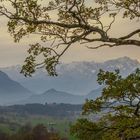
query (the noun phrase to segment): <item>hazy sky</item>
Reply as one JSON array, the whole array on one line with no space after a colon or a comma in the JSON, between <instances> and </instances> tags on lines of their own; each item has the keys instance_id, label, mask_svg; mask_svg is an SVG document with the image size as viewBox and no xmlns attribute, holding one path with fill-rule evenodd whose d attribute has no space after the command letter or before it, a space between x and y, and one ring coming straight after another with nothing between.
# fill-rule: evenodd
<instances>
[{"instance_id":1,"label":"hazy sky","mask_svg":"<svg viewBox=\"0 0 140 140\"><path fill-rule=\"evenodd\" d=\"M135 46L122 46L111 48L107 48L94 50L86 49L88 48L82 46L81 48L79 44L76 44L70 48L62 58L61 60L65 62L78 61L93 61L91 60L98 61L104 61L110 59L112 59L125 56L131 57L132 59L136 59L140 61L140 48ZM18 64L22 64L26 55L27 55L26 51L29 43L35 43L38 41L37 37L28 36L26 37L18 43L14 43L13 39L9 34L7 31L6 22L5 18L0 17L0 67L14 65ZM117 35L122 34L124 35L136 29L140 28L140 21L128 21L124 19L122 21L121 17L117 17L116 23L115 23L112 28L114 29L110 32L115 36L119 36ZM106 23L108 19L104 19L105 21Z\"/></svg>"}]
</instances>

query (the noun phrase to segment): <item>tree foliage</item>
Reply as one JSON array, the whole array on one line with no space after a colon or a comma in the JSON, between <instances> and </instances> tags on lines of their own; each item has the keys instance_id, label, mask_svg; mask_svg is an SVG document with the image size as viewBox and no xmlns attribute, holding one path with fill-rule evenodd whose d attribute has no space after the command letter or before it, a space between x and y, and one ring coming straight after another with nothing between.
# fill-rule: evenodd
<instances>
[{"instance_id":1,"label":"tree foliage","mask_svg":"<svg viewBox=\"0 0 140 140\"><path fill-rule=\"evenodd\" d=\"M119 71L113 72L106 72L102 70L101 69L98 75L98 80L99 84L103 84L104 86L101 96L95 100L87 100L83 107L83 115L89 115L89 118L79 119L76 123L72 128L72 133L81 140L131 140L136 138L140 138L140 71L138 68L135 72L124 78L119 73ZM97 120L93 120L93 118L97 118L94 116L90 114L95 114L99 116Z\"/></svg>"},{"instance_id":2,"label":"tree foliage","mask_svg":"<svg viewBox=\"0 0 140 140\"><path fill-rule=\"evenodd\" d=\"M80 45L88 44L89 48L95 49L106 46L112 47L116 46L125 45L131 45L140 46L140 42L139 37L135 37L140 33L140 29L136 29L128 34L124 34L117 37L113 36L109 31L111 31L113 23L115 23L117 17L127 18L129 23L129 20L139 20L140 14L140 10L139 8L140 4L140 0L76 0L54 0L50 1L34 0L0 0L0 15L5 16L9 19L8 24L8 30L10 34L14 37L15 42L19 42L24 36L31 34L36 34L40 35L41 42L31 45L29 51L28 50L29 55L26 59L23 67L22 72L25 76L31 76L32 72L33 74L37 68L44 67L47 71L49 75L57 75L56 70L56 66L59 62L60 57L67 51L69 47L76 43L80 43ZM37 62L38 56L43 56L44 59L40 62ZM104 24L103 19L108 17L108 25ZM91 42L93 46L93 43L97 44L98 41L99 46L89 47ZM11 8L7 7L7 5L11 5ZM88 4L91 3L91 5Z\"/></svg>"}]
</instances>

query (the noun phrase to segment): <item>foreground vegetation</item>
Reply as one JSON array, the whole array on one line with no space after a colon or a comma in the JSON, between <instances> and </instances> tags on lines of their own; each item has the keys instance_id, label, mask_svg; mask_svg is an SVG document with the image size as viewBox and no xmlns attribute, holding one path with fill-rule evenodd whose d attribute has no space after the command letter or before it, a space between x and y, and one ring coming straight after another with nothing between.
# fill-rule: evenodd
<instances>
[{"instance_id":1,"label":"foreground vegetation","mask_svg":"<svg viewBox=\"0 0 140 140\"><path fill-rule=\"evenodd\" d=\"M32 127L29 125L22 126L17 132L13 134L9 134L2 132L0 132L0 139L3 140L67 140L67 138L61 138L58 134L57 132L48 130L47 129L44 125L40 124L39 124L34 127Z\"/></svg>"},{"instance_id":2,"label":"foreground vegetation","mask_svg":"<svg viewBox=\"0 0 140 140\"><path fill-rule=\"evenodd\" d=\"M106 72L102 70L101 69L98 75L98 80L99 84L104 85L103 92L102 90L102 95L95 100L96 101L91 100L87 100L83 107L83 114L91 115L92 114L97 114L97 115L102 113L102 116L99 117L98 120L94 120L92 116L89 118L79 119L76 124L72 127L72 131L75 136L81 140L136 140L140 139L140 69L138 69L133 73L124 78L120 75L118 70L115 71L117 72Z\"/></svg>"},{"instance_id":3,"label":"foreground vegetation","mask_svg":"<svg viewBox=\"0 0 140 140\"><path fill-rule=\"evenodd\" d=\"M41 124L43 124L44 128L45 126L48 132L52 132L58 135L60 139L61 138L66 138L70 140L75 140L75 138L70 135L70 128L73 123L74 122L76 118L75 119L73 118L61 117L61 118L57 116L56 117L52 116L42 115L37 114L35 115L26 114L26 115L14 113L9 112L11 113L4 114L2 115L1 113L0 122L0 131L2 135L10 136L10 138L14 135L19 135L20 130L27 126L33 129L35 127Z\"/></svg>"}]
</instances>

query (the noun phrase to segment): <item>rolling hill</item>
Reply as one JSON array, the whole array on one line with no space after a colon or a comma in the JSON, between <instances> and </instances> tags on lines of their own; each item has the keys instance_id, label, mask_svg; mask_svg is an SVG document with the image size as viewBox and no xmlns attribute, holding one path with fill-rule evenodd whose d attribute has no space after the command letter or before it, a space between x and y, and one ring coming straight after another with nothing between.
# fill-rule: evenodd
<instances>
[{"instance_id":1,"label":"rolling hill","mask_svg":"<svg viewBox=\"0 0 140 140\"><path fill-rule=\"evenodd\" d=\"M73 95L69 93L61 91L58 91L54 89L50 89L43 93L38 95L34 95L30 97L26 100L22 102L22 104L33 103L39 103L43 104L48 103L65 103L76 104L80 104L84 103L85 99L85 96L75 95Z\"/></svg>"}]
</instances>

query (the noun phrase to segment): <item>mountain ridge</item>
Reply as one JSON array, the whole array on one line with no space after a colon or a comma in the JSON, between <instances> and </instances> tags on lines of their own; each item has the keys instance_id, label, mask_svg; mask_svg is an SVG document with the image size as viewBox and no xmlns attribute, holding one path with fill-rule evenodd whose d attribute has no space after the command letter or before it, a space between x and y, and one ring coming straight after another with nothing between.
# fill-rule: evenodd
<instances>
[{"instance_id":1,"label":"mountain ridge","mask_svg":"<svg viewBox=\"0 0 140 140\"><path fill-rule=\"evenodd\" d=\"M97 82L97 76L99 69L103 69L108 71L112 71L116 69L120 69L122 75L126 76L127 75L132 72L138 67L140 68L140 63L136 60L131 59L128 57L121 57L121 58L110 60L103 62L100 63L92 61L90 62L83 61L85 62L74 62L66 64L62 64L57 67L58 77L51 77L47 76L47 72L43 69L41 69L34 74L32 78L26 78L22 75L21 74L17 74L20 69L18 65L18 67L14 67L3 69L11 78L17 81L25 87L34 92L41 93L51 88L55 88L57 90L64 91L72 93L76 95L84 95L88 93L94 89L97 89L99 86Z\"/></svg>"},{"instance_id":2,"label":"mountain ridge","mask_svg":"<svg viewBox=\"0 0 140 140\"><path fill-rule=\"evenodd\" d=\"M53 103L63 103L76 104L80 104L84 103L85 97L86 96L74 95L73 94L66 92L62 91L58 91L54 89L50 89L46 91L41 94L37 95L34 95L30 97L26 100L21 101L20 103L24 104L33 103L39 103L41 104L50 103L48 104Z\"/></svg>"},{"instance_id":3,"label":"mountain ridge","mask_svg":"<svg viewBox=\"0 0 140 140\"><path fill-rule=\"evenodd\" d=\"M8 103L9 102L13 102L24 98L28 98L33 93L24 87L19 83L11 79L8 75L1 71L0 72L0 104Z\"/></svg>"}]
</instances>

